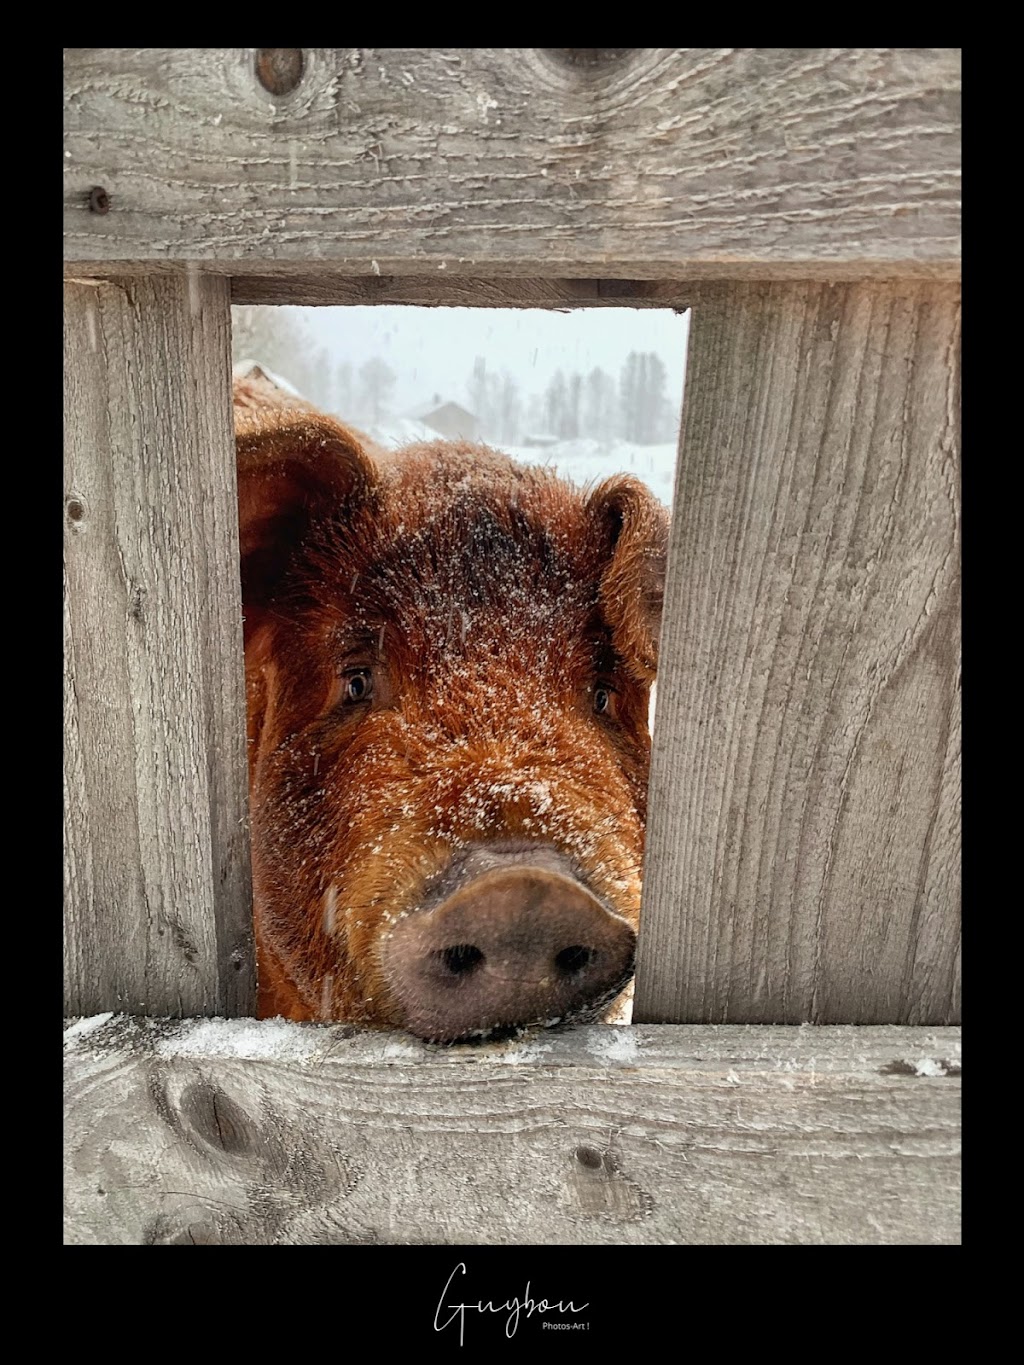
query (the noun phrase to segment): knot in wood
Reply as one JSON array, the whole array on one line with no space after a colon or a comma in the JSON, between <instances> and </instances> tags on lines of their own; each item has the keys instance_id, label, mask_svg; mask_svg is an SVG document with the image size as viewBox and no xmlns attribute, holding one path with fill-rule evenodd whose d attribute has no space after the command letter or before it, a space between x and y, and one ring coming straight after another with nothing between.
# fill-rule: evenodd
<instances>
[{"instance_id":1,"label":"knot in wood","mask_svg":"<svg viewBox=\"0 0 1024 1365\"><path fill-rule=\"evenodd\" d=\"M602 1158L599 1152L590 1146L584 1145L579 1145L575 1151L575 1158L581 1165L588 1169L595 1170L600 1168L602 1164Z\"/></svg>"},{"instance_id":2,"label":"knot in wood","mask_svg":"<svg viewBox=\"0 0 1024 1365\"><path fill-rule=\"evenodd\" d=\"M270 94L280 97L287 95L296 89L303 75L305 63L302 49L257 49L255 56L255 73L260 83Z\"/></svg>"},{"instance_id":3,"label":"knot in wood","mask_svg":"<svg viewBox=\"0 0 1024 1365\"><path fill-rule=\"evenodd\" d=\"M560 63L573 70L585 75L596 75L613 65L621 63L633 53L634 49L547 49L548 54Z\"/></svg>"}]
</instances>

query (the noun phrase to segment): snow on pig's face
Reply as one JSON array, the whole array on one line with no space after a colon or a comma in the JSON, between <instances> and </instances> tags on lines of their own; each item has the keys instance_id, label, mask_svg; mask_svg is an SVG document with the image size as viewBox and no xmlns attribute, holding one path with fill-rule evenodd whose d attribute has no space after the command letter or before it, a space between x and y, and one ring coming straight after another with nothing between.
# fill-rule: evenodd
<instances>
[{"instance_id":1,"label":"snow on pig's face","mask_svg":"<svg viewBox=\"0 0 1024 1365\"><path fill-rule=\"evenodd\" d=\"M638 914L650 746L647 719L660 622L667 514L642 484L627 475L612 478L590 493L482 447L442 441L387 454L301 403L265 397L258 380L236 385L255 909L262 1014L403 1028L438 1041L497 1035L527 1024L598 1018L631 978Z\"/></svg>"}]
</instances>

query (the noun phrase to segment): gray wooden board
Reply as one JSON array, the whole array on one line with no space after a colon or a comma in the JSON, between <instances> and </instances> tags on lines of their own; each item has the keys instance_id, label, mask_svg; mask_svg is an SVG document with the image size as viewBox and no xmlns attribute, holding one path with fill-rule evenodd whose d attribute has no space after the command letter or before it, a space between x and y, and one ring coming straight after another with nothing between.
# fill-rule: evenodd
<instances>
[{"instance_id":1,"label":"gray wooden board","mask_svg":"<svg viewBox=\"0 0 1024 1365\"><path fill-rule=\"evenodd\" d=\"M955 284L707 285L695 296L669 557L634 1017L638 1022L947 1023L959 1020L960 918L959 854L959 289Z\"/></svg>"},{"instance_id":2,"label":"gray wooden board","mask_svg":"<svg viewBox=\"0 0 1024 1365\"><path fill-rule=\"evenodd\" d=\"M76 1012L112 1008L167 1014L250 1013L254 1000L234 446L230 395L229 292L224 278L196 277L65 285L65 1009Z\"/></svg>"},{"instance_id":3,"label":"gray wooden board","mask_svg":"<svg viewBox=\"0 0 1024 1365\"><path fill-rule=\"evenodd\" d=\"M102 1016L73 1022L65 1031L66 1241L71 1244L339 1244L352 1243L841 1244L956 1243L959 1239L959 1030L949 1028L674 1026L599 1027L537 1034L499 1046L431 1048L405 1035L360 1033L344 1027L268 1021L160 1020Z\"/></svg>"},{"instance_id":4,"label":"gray wooden board","mask_svg":"<svg viewBox=\"0 0 1024 1365\"><path fill-rule=\"evenodd\" d=\"M692 305L695 279L701 272L686 280L490 277L444 272L402 275L342 275L332 270L319 269L315 272L265 276L242 274L232 277L232 303L238 305L352 306L403 305L426 307L525 308L568 310L587 307L671 308L681 312Z\"/></svg>"},{"instance_id":5,"label":"gray wooden board","mask_svg":"<svg viewBox=\"0 0 1024 1365\"><path fill-rule=\"evenodd\" d=\"M89 262L100 273L175 267L192 260L234 275L308 272L311 264L353 275L427 273L601 275L678 278L709 271L717 275L956 275L959 269L959 52L953 49L616 49L606 61L572 61L549 49L305 49L303 79L290 94L272 96L255 77L255 49L65 49L64 101L65 259L73 273ZM90 210L90 192L99 185L109 196L108 212Z\"/></svg>"}]
</instances>

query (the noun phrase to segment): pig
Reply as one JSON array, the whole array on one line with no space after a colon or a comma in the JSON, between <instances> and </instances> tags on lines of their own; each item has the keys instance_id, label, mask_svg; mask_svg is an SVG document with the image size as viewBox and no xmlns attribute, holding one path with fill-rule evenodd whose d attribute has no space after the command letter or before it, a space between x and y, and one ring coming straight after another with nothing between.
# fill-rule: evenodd
<instances>
[{"instance_id":1,"label":"pig","mask_svg":"<svg viewBox=\"0 0 1024 1365\"><path fill-rule=\"evenodd\" d=\"M650 750L648 704L657 664L667 542L667 511L639 479L623 474L581 489L546 468L528 467L484 445L440 439L391 452L280 387L256 367L236 378L234 386L259 1015L404 1030L433 1043L506 1038L531 1027L604 1018L631 981L638 925Z\"/></svg>"}]
</instances>

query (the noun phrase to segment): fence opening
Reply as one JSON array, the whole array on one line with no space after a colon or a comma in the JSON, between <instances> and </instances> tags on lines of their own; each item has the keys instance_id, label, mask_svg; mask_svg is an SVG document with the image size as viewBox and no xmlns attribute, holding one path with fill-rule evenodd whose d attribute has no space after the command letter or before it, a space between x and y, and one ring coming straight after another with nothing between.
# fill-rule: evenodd
<instances>
[{"instance_id":1,"label":"fence opening","mask_svg":"<svg viewBox=\"0 0 1024 1365\"><path fill-rule=\"evenodd\" d=\"M261 1014L403 1028L435 1042L493 1039L562 1020L627 1022L639 916L652 706L688 317L618 309L571 313L409 308L300 309L236 307L233 330L250 739L254 892Z\"/></svg>"}]
</instances>

